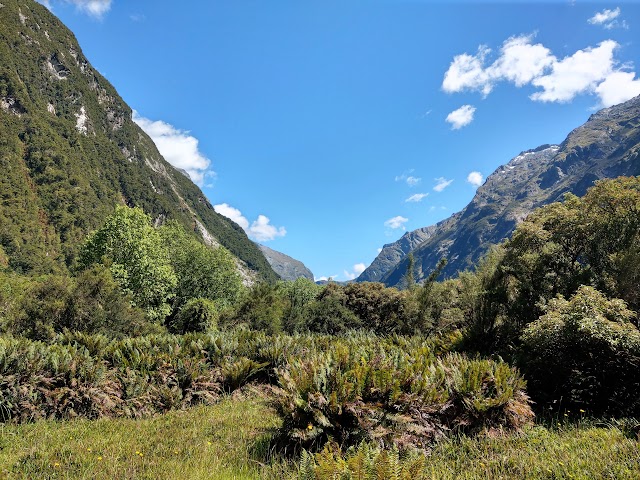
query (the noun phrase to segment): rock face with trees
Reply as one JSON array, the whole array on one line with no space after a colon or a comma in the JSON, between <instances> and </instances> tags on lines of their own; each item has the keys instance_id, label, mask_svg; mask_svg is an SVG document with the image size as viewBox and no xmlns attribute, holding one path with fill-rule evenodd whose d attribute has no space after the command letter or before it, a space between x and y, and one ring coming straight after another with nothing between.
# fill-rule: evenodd
<instances>
[{"instance_id":1,"label":"rock face with trees","mask_svg":"<svg viewBox=\"0 0 640 480\"><path fill-rule=\"evenodd\" d=\"M158 223L174 219L192 236L222 245L238 259L238 264L255 280L277 281L277 276L261 252L238 225L217 213L201 191L192 181L165 161L150 138L132 119L132 111L112 86L87 60L72 33L44 6L34 1L3 1L0 18L0 163L3 173L0 179L0 191L7 201L0 202L0 262L8 263L14 271L44 273L63 272L70 268L86 235L101 226L117 204L140 207Z\"/></svg>"}]
</instances>

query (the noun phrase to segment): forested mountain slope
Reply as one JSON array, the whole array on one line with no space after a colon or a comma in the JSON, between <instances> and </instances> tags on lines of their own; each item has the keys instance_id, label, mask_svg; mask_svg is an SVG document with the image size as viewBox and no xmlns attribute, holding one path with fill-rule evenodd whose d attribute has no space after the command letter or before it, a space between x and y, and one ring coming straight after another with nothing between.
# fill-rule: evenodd
<instances>
[{"instance_id":1,"label":"forested mountain slope","mask_svg":"<svg viewBox=\"0 0 640 480\"><path fill-rule=\"evenodd\" d=\"M0 184L0 262L19 272L46 272L66 269L73 262L78 246L88 233L101 225L117 203L142 207L158 223L174 218L206 242L225 246L256 276L272 281L278 278L261 252L238 225L217 213L198 187L163 159L152 141L132 120L132 111L112 86L86 59L73 34L45 7L31 0L1 0L0 5Z\"/></svg>"}]
</instances>

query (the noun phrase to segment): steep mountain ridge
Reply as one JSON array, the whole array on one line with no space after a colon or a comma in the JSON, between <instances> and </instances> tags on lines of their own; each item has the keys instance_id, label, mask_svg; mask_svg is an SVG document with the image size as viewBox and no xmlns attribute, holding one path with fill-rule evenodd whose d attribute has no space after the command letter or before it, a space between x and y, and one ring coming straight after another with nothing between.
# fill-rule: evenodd
<instances>
[{"instance_id":1,"label":"steep mountain ridge","mask_svg":"<svg viewBox=\"0 0 640 480\"><path fill-rule=\"evenodd\" d=\"M72 33L45 7L31 0L2 0L0 7L0 168L5 172L0 178L0 256L14 270L24 272L44 272L62 270L71 265L78 246L88 232L101 225L117 203L140 206L160 224L167 219L177 220L208 244L222 244L235 255L248 280L257 276L273 282L277 277L261 252L238 225L215 212L212 205L193 182L163 159L151 139L132 120L132 112L113 87L87 60Z\"/></svg>"},{"instance_id":2,"label":"steep mountain ridge","mask_svg":"<svg viewBox=\"0 0 640 480\"><path fill-rule=\"evenodd\" d=\"M437 229L438 225L434 225L407 232L397 241L384 245L381 251L371 264L361 273L357 280L360 282L379 282L389 270L402 260L403 257L431 237Z\"/></svg>"},{"instance_id":3,"label":"steep mountain ridge","mask_svg":"<svg viewBox=\"0 0 640 480\"><path fill-rule=\"evenodd\" d=\"M591 116L586 123L572 131L561 145L546 145L523 152L491 174L478 190L470 203L462 210L432 227L429 237L413 249L408 249L402 239L384 248L403 257L383 274L379 280L390 286L401 286L407 269L407 254L414 252L416 280L420 281L426 278L441 258L447 258L448 263L443 272L445 277L455 276L458 272L472 267L486 252L491 244L496 244L508 237L518 223L536 208L561 199L567 191L580 196L597 180L625 175L632 176L640 174L640 96L622 104L604 109ZM381 263L377 258L372 265ZM365 281L361 275L357 281Z\"/></svg>"},{"instance_id":4,"label":"steep mountain ridge","mask_svg":"<svg viewBox=\"0 0 640 480\"><path fill-rule=\"evenodd\" d=\"M288 281L294 281L299 278L305 278L311 281L314 281L314 275L302 262L291 257L285 254L272 249L259 243L258 246L273 269L281 279Z\"/></svg>"}]
</instances>

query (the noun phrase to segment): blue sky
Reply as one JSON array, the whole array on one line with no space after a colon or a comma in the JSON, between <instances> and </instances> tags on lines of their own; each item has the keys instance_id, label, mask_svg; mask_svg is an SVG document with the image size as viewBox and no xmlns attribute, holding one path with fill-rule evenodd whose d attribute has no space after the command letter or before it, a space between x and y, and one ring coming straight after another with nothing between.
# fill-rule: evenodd
<instances>
[{"instance_id":1,"label":"blue sky","mask_svg":"<svg viewBox=\"0 0 640 480\"><path fill-rule=\"evenodd\" d=\"M640 5L628 3L547 2L543 3L390 1L281 1L49 0L50 9L75 33L87 58L118 90L169 161L188 170L218 210L235 219L255 239L304 262L318 277L351 278L371 262L382 245L396 240L406 231L430 225L465 207L485 177L523 150L561 141L596 110L640 94L638 29L640 25Z\"/></svg>"}]
</instances>

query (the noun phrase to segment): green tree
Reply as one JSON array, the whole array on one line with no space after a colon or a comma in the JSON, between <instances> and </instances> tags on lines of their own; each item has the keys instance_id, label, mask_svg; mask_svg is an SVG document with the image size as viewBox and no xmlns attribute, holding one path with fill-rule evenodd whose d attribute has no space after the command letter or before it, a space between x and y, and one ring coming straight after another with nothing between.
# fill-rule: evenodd
<instances>
[{"instance_id":1,"label":"green tree","mask_svg":"<svg viewBox=\"0 0 640 480\"><path fill-rule=\"evenodd\" d=\"M526 325L545 313L545 305L558 295L570 297L583 285L592 285L609 297L624 299L633 311L640 309L640 288L637 281L640 277L640 194L640 177L622 177L615 179L599 181L581 198L571 194L566 195L564 201L548 205L537 210L518 226L512 236L504 245L504 253L485 291L485 306L492 306L485 310L482 322L489 343L499 336L504 347L515 344Z\"/></svg>"},{"instance_id":2,"label":"green tree","mask_svg":"<svg viewBox=\"0 0 640 480\"><path fill-rule=\"evenodd\" d=\"M115 212L108 218L103 227L89 235L81 249L79 261L80 266L86 268L92 265L101 263L107 266L125 294L131 295L133 305L142 308L150 319L157 322L162 320L172 311L169 302L174 296L177 280L174 270L169 260L169 253L157 230L153 228L150 217L144 213L142 209L117 206Z\"/></svg>"},{"instance_id":3,"label":"green tree","mask_svg":"<svg viewBox=\"0 0 640 480\"><path fill-rule=\"evenodd\" d=\"M415 260L414 256L412 252L410 252L407 257L407 270L405 274L405 286L407 290L412 291L415 287Z\"/></svg>"},{"instance_id":4,"label":"green tree","mask_svg":"<svg viewBox=\"0 0 640 480\"><path fill-rule=\"evenodd\" d=\"M304 329L304 313L306 308L316 297L321 292L323 288L312 281L301 277L292 282L279 282L279 287L288 303L285 309L283 319L283 326L286 331L290 333Z\"/></svg>"},{"instance_id":5,"label":"green tree","mask_svg":"<svg viewBox=\"0 0 640 480\"><path fill-rule=\"evenodd\" d=\"M170 254L170 260L177 277L177 285L174 303L175 312L191 299L196 298L208 299L214 302L219 310L231 306L240 299L244 289L243 283L234 259L230 252L222 246L214 247L206 246L190 235L176 222L169 222L158 230Z\"/></svg>"}]
</instances>

